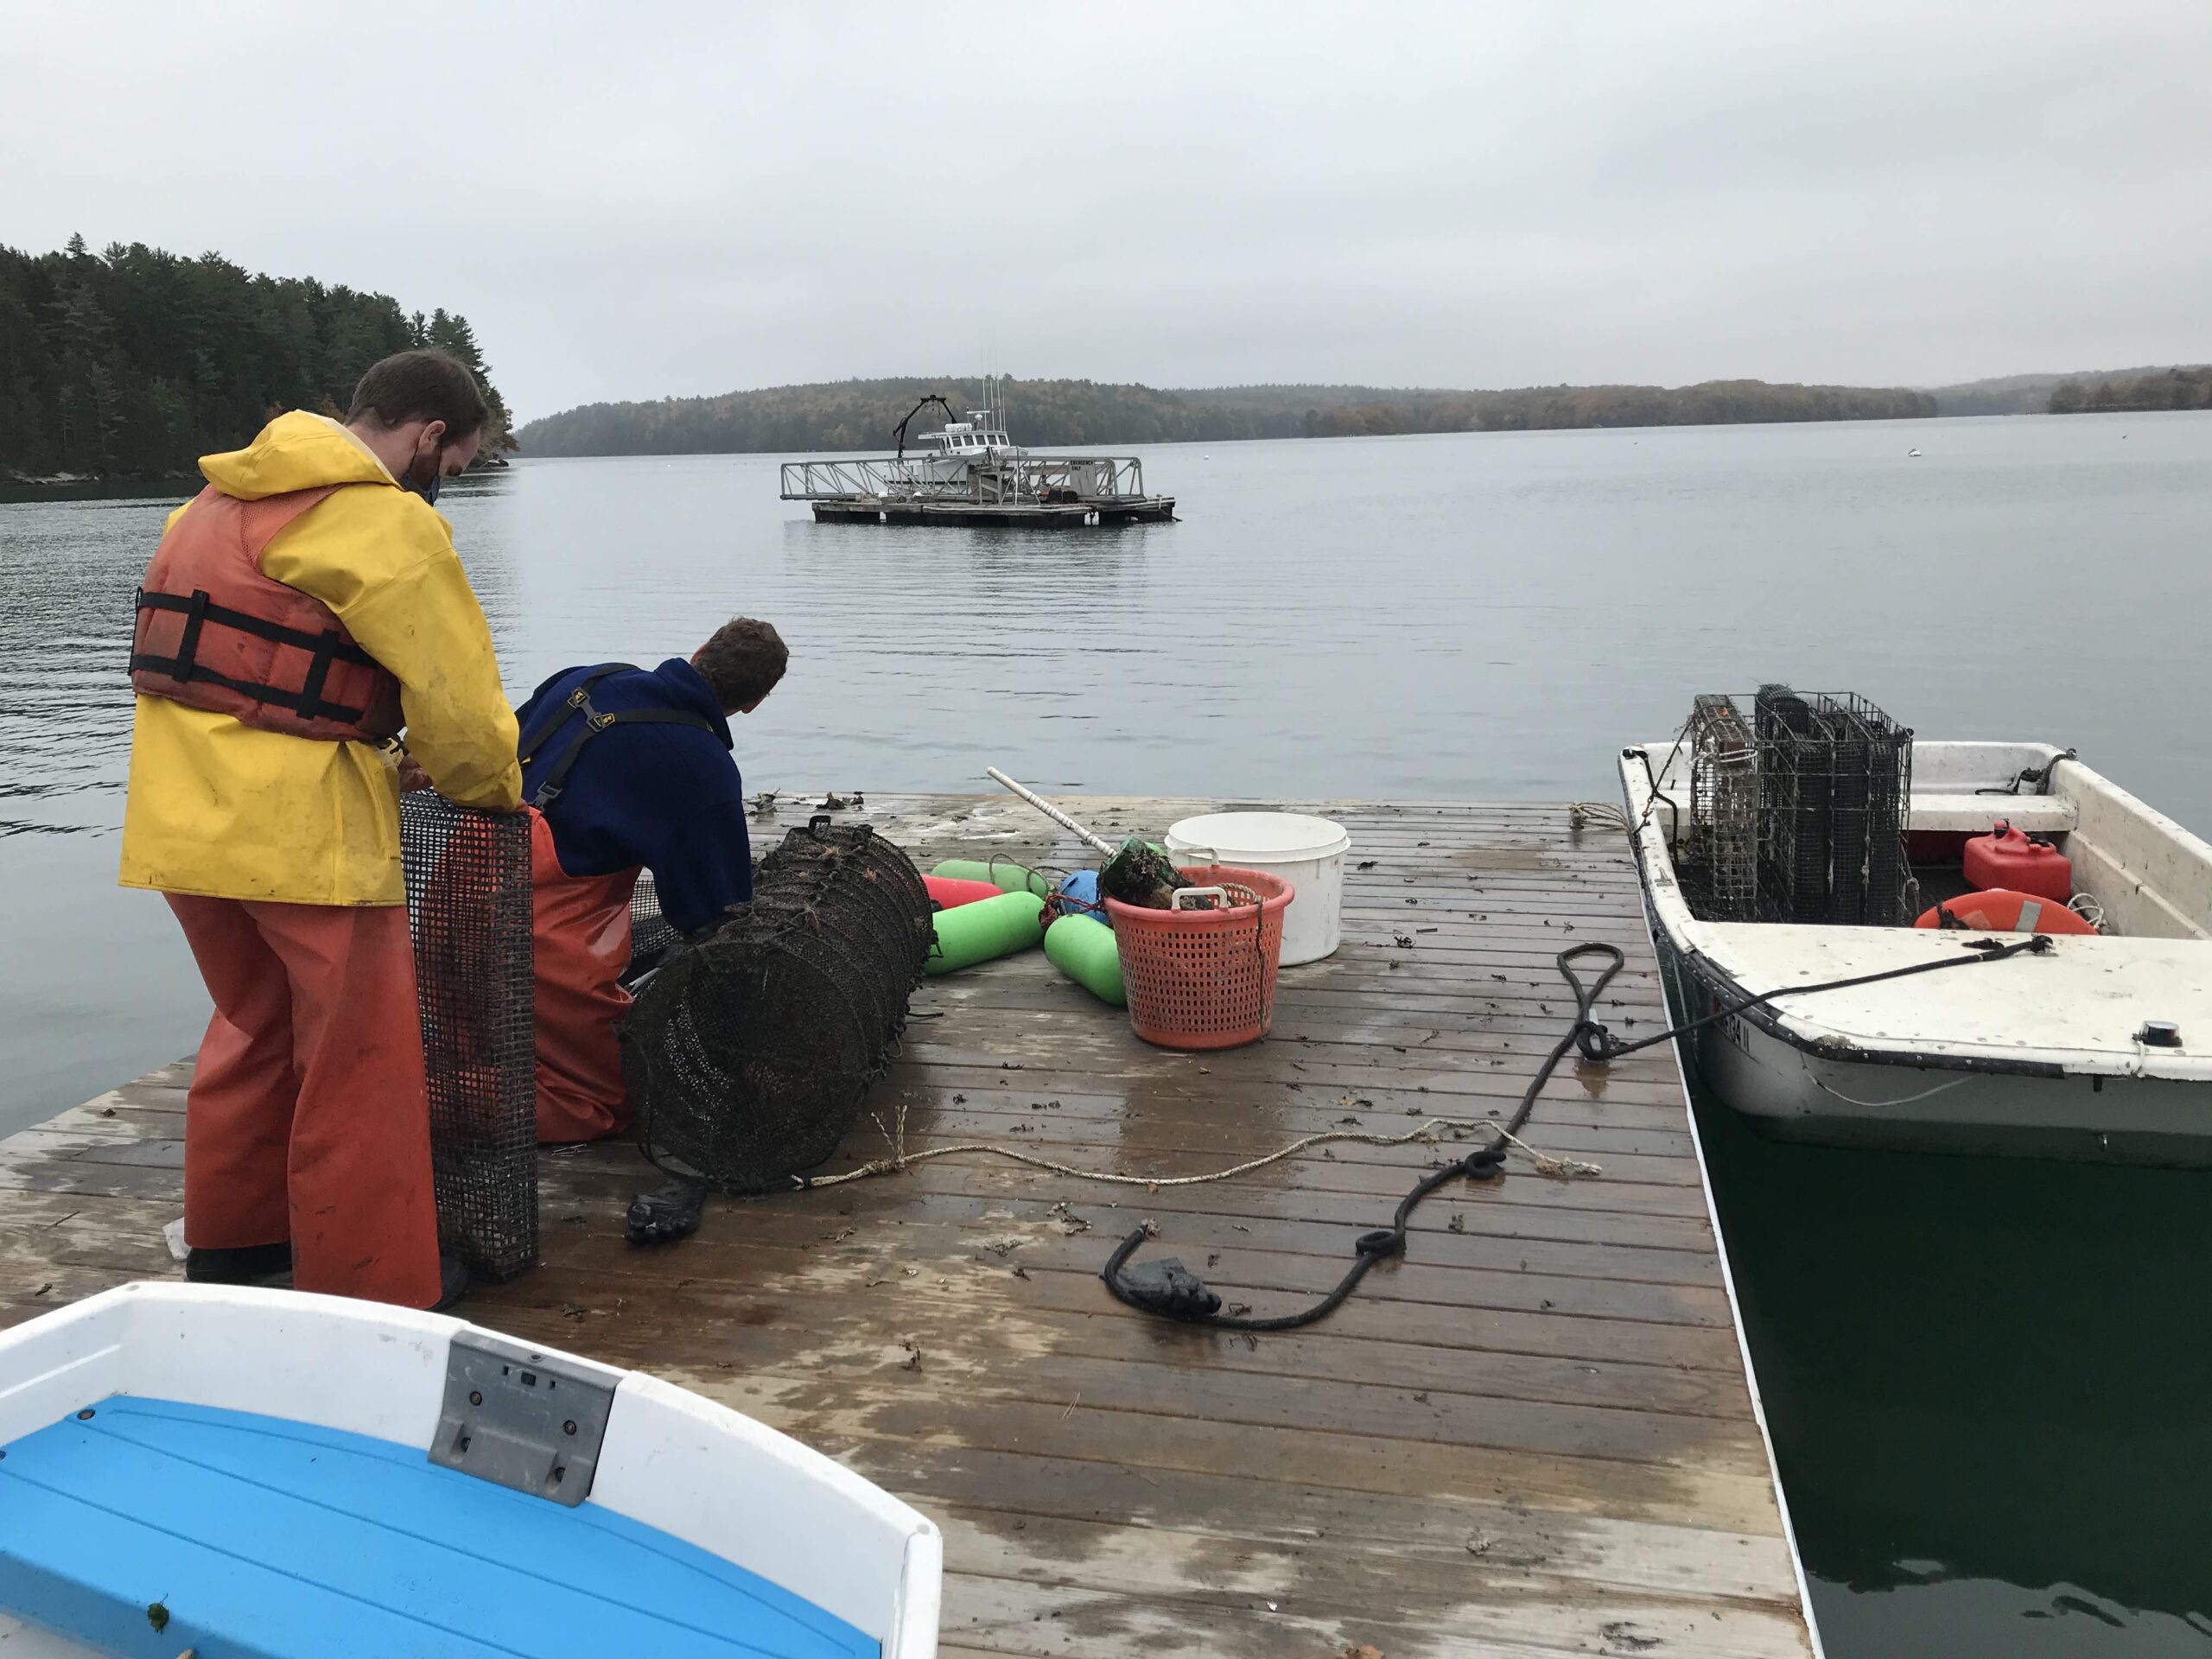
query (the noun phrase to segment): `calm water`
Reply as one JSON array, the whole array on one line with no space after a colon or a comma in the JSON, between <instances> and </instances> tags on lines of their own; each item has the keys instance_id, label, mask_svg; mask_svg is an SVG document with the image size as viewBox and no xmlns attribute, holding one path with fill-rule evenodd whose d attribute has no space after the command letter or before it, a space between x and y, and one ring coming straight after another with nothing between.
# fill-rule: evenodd
<instances>
[{"instance_id":1,"label":"calm water","mask_svg":"<svg viewBox=\"0 0 2212 1659\"><path fill-rule=\"evenodd\" d=\"M2201 718L2212 601L2212 416L2176 415L1380 439L1168 448L1147 455L1151 484L1182 498L1186 523L1082 535L821 527L776 499L776 463L752 456L543 462L463 485L446 502L516 695L570 662L684 653L733 612L774 619L794 648L791 678L739 732L752 788L970 789L988 763L1055 790L1551 799L1612 796L1611 750L1674 729L1694 692L1777 678L1862 691L1927 734L2061 741L2200 831L2212 830L2212 728ZM2201 1178L1771 1147L1707 1113L1756 1351L1833 1656L2155 1656L2212 1653L2202 1286L2212 1193ZM13 947L0 962L0 1130L33 1121L190 1048L206 1011L195 975L160 900L112 886L130 710L122 676L130 594L171 501L0 504L0 894Z\"/></svg>"}]
</instances>

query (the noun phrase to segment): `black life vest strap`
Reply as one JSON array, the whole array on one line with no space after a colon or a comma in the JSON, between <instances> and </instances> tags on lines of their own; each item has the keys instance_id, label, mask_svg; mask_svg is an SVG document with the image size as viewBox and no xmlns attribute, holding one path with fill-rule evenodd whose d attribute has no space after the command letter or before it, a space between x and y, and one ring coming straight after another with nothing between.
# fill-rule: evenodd
<instances>
[{"instance_id":1,"label":"black life vest strap","mask_svg":"<svg viewBox=\"0 0 2212 1659\"><path fill-rule=\"evenodd\" d=\"M538 747L566 722L569 713L582 713L582 727L564 748L531 798L530 804L542 810L562 795L568 778L586 745L607 728L620 724L671 724L689 726L715 735L713 723L694 711L667 709L643 709L601 713L588 696L591 685L617 672L637 671L631 664L605 664L587 673L558 708L551 722L537 732L520 761L526 766L534 760Z\"/></svg>"},{"instance_id":2,"label":"black life vest strap","mask_svg":"<svg viewBox=\"0 0 2212 1659\"><path fill-rule=\"evenodd\" d=\"M365 719L367 711L327 701L321 695L333 662L340 661L379 670L376 660L332 630L317 634L290 628L216 604L204 589L195 589L189 597L162 593L147 594L141 588L135 600L138 612L162 611L183 613L187 619L175 657L135 652L128 662L130 672L150 672L183 683L207 683L289 710L303 720L325 719L350 723ZM297 692L227 676L198 664L197 652L204 626L211 622L313 653L302 689Z\"/></svg>"},{"instance_id":3,"label":"black life vest strap","mask_svg":"<svg viewBox=\"0 0 2212 1659\"><path fill-rule=\"evenodd\" d=\"M137 607L143 611L168 611L187 613L188 622L184 643L181 645L179 660L188 664L197 643L198 629L193 618L212 622L277 643L314 652L327 649L331 659L376 670L381 666L376 659L333 631L313 632L292 628L214 603L206 591L196 589L190 597L163 593L147 594L142 588L137 595Z\"/></svg>"}]
</instances>

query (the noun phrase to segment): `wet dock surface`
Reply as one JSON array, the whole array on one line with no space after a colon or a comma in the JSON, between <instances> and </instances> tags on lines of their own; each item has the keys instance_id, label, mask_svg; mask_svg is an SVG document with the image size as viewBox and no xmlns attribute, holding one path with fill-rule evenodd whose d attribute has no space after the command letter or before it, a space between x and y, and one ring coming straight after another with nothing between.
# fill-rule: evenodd
<instances>
[{"instance_id":1,"label":"wet dock surface","mask_svg":"<svg viewBox=\"0 0 2212 1659\"><path fill-rule=\"evenodd\" d=\"M1335 1659L1368 1645L1387 1659L1479 1654L1806 1656L1810 1650L1672 1051L1662 1046L1599 1070L1562 1065L1523 1138L1601 1173L1560 1179L1516 1158L1500 1183L1449 1185L1415 1211L1406 1259L1378 1266L1340 1312L1305 1332L1255 1336L1167 1325L1116 1305L1096 1274L1117 1240L1141 1220L1233 1305L1262 1315L1295 1311L1327 1290L1415 1179L1465 1148L1450 1135L1390 1147L1338 1143L1227 1181L1182 1187L1110 1187L969 1154L809 1194L710 1204L698 1236L655 1252L624 1242L623 1208L661 1179L625 1143L542 1159L542 1267L458 1310L480 1324L676 1380L823 1449L925 1510L947 1534L946 1655ZM1665 1020L1626 842L1551 805L1388 804L1230 803L1322 812L1351 831L1343 949L1327 961L1284 971L1270 1039L1211 1056L1155 1051L1034 951L925 984L899 1058L831 1170L883 1156L902 1112L910 1149L982 1140L1080 1167L1169 1177L1214 1171L1331 1128L1398 1135L1430 1117L1504 1117L1573 1010L1553 958L1567 944L1605 939L1629 957L1599 1012L1624 1038ZM0 1144L0 1324L129 1279L175 1274L160 1230L181 1212L182 1062ZM947 855L1078 862L1075 842L1005 798L871 798L862 812L927 866ZM1222 802L1087 799L1077 810L1103 833L1157 832ZM793 804L755 830L763 846L808 814Z\"/></svg>"}]
</instances>

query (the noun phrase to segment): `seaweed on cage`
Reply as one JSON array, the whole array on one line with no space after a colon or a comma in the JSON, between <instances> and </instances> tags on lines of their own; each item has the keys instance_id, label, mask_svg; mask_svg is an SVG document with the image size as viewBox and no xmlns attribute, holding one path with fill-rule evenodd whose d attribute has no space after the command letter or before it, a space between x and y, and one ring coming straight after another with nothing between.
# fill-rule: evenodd
<instances>
[{"instance_id":1,"label":"seaweed on cage","mask_svg":"<svg viewBox=\"0 0 2212 1659\"><path fill-rule=\"evenodd\" d=\"M1185 885L1178 869L1163 849L1133 836L1125 839L1101 868L1099 883L1102 894L1130 906L1155 909L1172 909L1173 893Z\"/></svg>"},{"instance_id":2,"label":"seaweed on cage","mask_svg":"<svg viewBox=\"0 0 2212 1659\"><path fill-rule=\"evenodd\" d=\"M429 1096L432 1159L441 1248L465 1261L476 1274L495 1280L512 1278L535 1263L538 1247L533 1014L531 849L529 817L462 808L434 793L418 791L402 797L401 839Z\"/></svg>"},{"instance_id":3,"label":"seaweed on cage","mask_svg":"<svg viewBox=\"0 0 2212 1659\"><path fill-rule=\"evenodd\" d=\"M626 1077L645 1156L678 1179L734 1193L772 1191L829 1157L856 1117L868 1090L887 1066L932 938L930 903L918 872L901 851L863 826L834 826L823 818L792 832L760 861L752 902L737 907L711 934L674 950L638 996L621 1032Z\"/></svg>"}]
</instances>

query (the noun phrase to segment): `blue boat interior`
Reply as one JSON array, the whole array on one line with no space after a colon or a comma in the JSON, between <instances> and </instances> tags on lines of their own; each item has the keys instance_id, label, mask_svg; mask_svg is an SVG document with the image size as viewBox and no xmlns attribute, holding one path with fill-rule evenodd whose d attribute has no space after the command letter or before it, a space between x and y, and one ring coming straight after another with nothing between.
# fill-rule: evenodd
<instances>
[{"instance_id":1,"label":"blue boat interior","mask_svg":"<svg viewBox=\"0 0 2212 1659\"><path fill-rule=\"evenodd\" d=\"M422 1450L256 1414L117 1395L10 1443L0 1454L0 1610L114 1655L170 1659L190 1649L201 1659L477 1659L493 1655L556 1659L638 1656L658 1659L880 1659L880 1643L790 1592L690 1543L587 1503L568 1508L431 1464Z\"/></svg>"}]
</instances>

